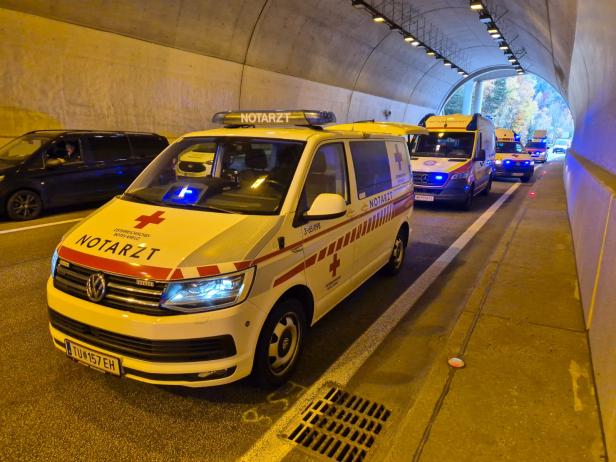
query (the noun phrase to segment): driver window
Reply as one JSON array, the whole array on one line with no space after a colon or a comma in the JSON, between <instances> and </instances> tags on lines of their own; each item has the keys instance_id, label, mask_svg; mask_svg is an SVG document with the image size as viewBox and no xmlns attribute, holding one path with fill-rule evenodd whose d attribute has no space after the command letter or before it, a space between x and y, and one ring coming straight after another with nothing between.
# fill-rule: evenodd
<instances>
[{"instance_id":1,"label":"driver window","mask_svg":"<svg viewBox=\"0 0 616 462\"><path fill-rule=\"evenodd\" d=\"M313 159L304 187L301 200L301 211L304 212L308 210L317 196L322 193L333 193L341 195L348 203L348 192L347 169L343 143L333 143L321 147L316 153Z\"/></svg>"},{"instance_id":2,"label":"driver window","mask_svg":"<svg viewBox=\"0 0 616 462\"><path fill-rule=\"evenodd\" d=\"M47 159L58 159L62 164L79 162L82 161L81 152L81 145L78 138L62 138L54 143L52 147L47 152Z\"/></svg>"}]
</instances>

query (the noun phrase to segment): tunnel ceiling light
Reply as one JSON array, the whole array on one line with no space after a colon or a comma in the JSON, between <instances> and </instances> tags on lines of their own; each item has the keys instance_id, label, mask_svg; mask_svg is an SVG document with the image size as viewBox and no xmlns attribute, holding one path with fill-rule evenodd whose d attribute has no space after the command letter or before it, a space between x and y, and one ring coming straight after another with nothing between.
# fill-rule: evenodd
<instances>
[{"instance_id":1,"label":"tunnel ceiling light","mask_svg":"<svg viewBox=\"0 0 616 462\"><path fill-rule=\"evenodd\" d=\"M458 74L463 75L464 75L464 71L460 70L458 70Z\"/></svg>"},{"instance_id":2,"label":"tunnel ceiling light","mask_svg":"<svg viewBox=\"0 0 616 462\"><path fill-rule=\"evenodd\" d=\"M497 39L501 38L501 37L500 33L496 32L494 33L490 33L490 36L495 39Z\"/></svg>"},{"instance_id":3,"label":"tunnel ceiling light","mask_svg":"<svg viewBox=\"0 0 616 462\"><path fill-rule=\"evenodd\" d=\"M364 0L351 0L352 6L365 11L369 14L373 22L387 25L390 29L400 33L404 41L414 47L420 48L424 50L428 56L443 60L446 66L466 73L466 71L458 65L468 61L466 54L450 40L447 39L441 31L434 27L430 23L426 24L425 17L420 28L417 22L410 22L407 15L405 16L403 9L389 8L384 11L378 9L382 7L386 8L388 2L379 2ZM427 37L440 45L435 49L423 42ZM477 3L482 5L482 9L485 8L483 2L478 0L470 3ZM456 57L457 65L452 59L448 59L449 56ZM420 12L413 10L416 15L421 16ZM406 27L416 27L413 31ZM428 25L429 33L425 32Z\"/></svg>"},{"instance_id":4,"label":"tunnel ceiling light","mask_svg":"<svg viewBox=\"0 0 616 462\"><path fill-rule=\"evenodd\" d=\"M517 61L518 60L514 57L512 57L507 60L512 63L516 63Z\"/></svg>"},{"instance_id":5,"label":"tunnel ceiling light","mask_svg":"<svg viewBox=\"0 0 616 462\"><path fill-rule=\"evenodd\" d=\"M477 11L485 9L484 8L484 6L482 2L481 1L471 0L470 3L470 8Z\"/></svg>"},{"instance_id":6,"label":"tunnel ceiling light","mask_svg":"<svg viewBox=\"0 0 616 462\"><path fill-rule=\"evenodd\" d=\"M481 23L487 24L491 22L493 22L493 20L490 14L486 12L481 12L479 18Z\"/></svg>"},{"instance_id":7,"label":"tunnel ceiling light","mask_svg":"<svg viewBox=\"0 0 616 462\"><path fill-rule=\"evenodd\" d=\"M502 41L500 42L499 43L499 47L501 50L508 51L509 49L509 48L506 42Z\"/></svg>"}]
</instances>

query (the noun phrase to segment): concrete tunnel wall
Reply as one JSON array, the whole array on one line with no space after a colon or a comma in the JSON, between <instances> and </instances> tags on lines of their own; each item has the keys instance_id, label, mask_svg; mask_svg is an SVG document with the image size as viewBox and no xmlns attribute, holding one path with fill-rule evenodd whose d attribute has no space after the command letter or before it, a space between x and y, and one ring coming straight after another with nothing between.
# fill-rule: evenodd
<instances>
[{"instance_id":1,"label":"concrete tunnel wall","mask_svg":"<svg viewBox=\"0 0 616 462\"><path fill-rule=\"evenodd\" d=\"M422 115L438 108L459 76L401 41L399 35L371 22L364 12L353 9L348 0L228 0L222 4L215 0L172 2L161 0L106 1L46 0L0 0L0 50L2 85L0 89L0 137L10 138L31 129L65 127L156 131L171 137L209 127L212 113L233 108L304 107L334 110L340 121L374 118L383 120L383 111L391 111L390 120L416 122ZM578 267L581 296L590 337L602 415L611 458L616 458L616 296L616 240L616 205L613 200L616 165L612 138L616 127L616 56L611 48L616 41L616 1L579 2L575 0L501 0L511 12L512 26L528 52L529 69L555 86L569 101L577 124L572 155L568 156L565 183ZM472 72L506 63L464 0L413 0L413 4L474 55Z\"/></svg>"}]
</instances>

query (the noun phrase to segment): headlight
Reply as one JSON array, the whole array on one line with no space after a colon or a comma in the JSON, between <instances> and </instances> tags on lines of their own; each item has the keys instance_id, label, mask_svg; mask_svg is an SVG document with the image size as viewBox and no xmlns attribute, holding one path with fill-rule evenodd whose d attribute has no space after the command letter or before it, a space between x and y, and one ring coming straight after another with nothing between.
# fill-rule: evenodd
<instances>
[{"instance_id":1,"label":"headlight","mask_svg":"<svg viewBox=\"0 0 616 462\"><path fill-rule=\"evenodd\" d=\"M0 175L0 182L1 182L5 179L5 175Z\"/></svg>"},{"instance_id":2,"label":"headlight","mask_svg":"<svg viewBox=\"0 0 616 462\"><path fill-rule=\"evenodd\" d=\"M162 296L161 306L168 309L189 313L208 311L229 307L240 303L246 299L253 281L255 270L253 266L245 271L222 276L178 282L172 282L168 284Z\"/></svg>"},{"instance_id":3,"label":"headlight","mask_svg":"<svg viewBox=\"0 0 616 462\"><path fill-rule=\"evenodd\" d=\"M502 160L496 160L495 163L496 165L500 165L502 164Z\"/></svg>"},{"instance_id":4,"label":"headlight","mask_svg":"<svg viewBox=\"0 0 616 462\"><path fill-rule=\"evenodd\" d=\"M535 164L534 161L530 161L530 165L534 165Z\"/></svg>"},{"instance_id":5,"label":"headlight","mask_svg":"<svg viewBox=\"0 0 616 462\"><path fill-rule=\"evenodd\" d=\"M464 179L468 178L468 172L459 172L461 173L456 173L452 175L451 174L451 179Z\"/></svg>"},{"instance_id":6,"label":"headlight","mask_svg":"<svg viewBox=\"0 0 616 462\"><path fill-rule=\"evenodd\" d=\"M58 251L57 247L54 251L54 252L51 259L51 277L53 278L55 275L55 271L58 259Z\"/></svg>"}]
</instances>

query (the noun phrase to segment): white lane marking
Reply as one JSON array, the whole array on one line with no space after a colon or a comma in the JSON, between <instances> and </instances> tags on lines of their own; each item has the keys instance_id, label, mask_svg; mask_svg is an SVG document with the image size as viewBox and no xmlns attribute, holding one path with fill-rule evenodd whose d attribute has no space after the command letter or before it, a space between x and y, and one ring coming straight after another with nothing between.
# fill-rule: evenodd
<instances>
[{"instance_id":1,"label":"white lane marking","mask_svg":"<svg viewBox=\"0 0 616 462\"><path fill-rule=\"evenodd\" d=\"M75 222L83 220L85 217L80 218L72 219L54 222L46 223L18 228L5 230L0 230L0 235L14 233L34 229L52 226L58 225Z\"/></svg>"},{"instance_id":2,"label":"white lane marking","mask_svg":"<svg viewBox=\"0 0 616 462\"><path fill-rule=\"evenodd\" d=\"M343 388L400 321L438 277L512 194L520 187L520 183L515 183L487 210L435 261L418 278L327 370L322 376L317 379L293 405L244 453L240 460L245 461L281 460L293 449L293 445L284 441L279 437L294 418L313 400L320 389L328 382L334 382Z\"/></svg>"}]
</instances>

